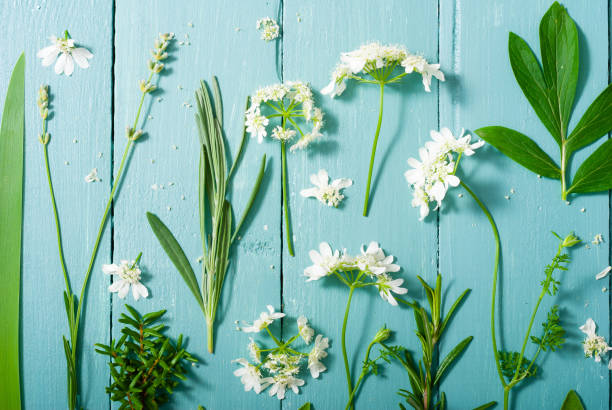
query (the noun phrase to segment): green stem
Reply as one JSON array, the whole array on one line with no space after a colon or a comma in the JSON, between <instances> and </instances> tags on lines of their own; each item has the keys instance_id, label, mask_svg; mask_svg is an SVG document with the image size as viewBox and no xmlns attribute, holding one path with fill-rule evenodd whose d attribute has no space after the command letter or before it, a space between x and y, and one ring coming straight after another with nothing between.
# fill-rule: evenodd
<instances>
[{"instance_id":1,"label":"green stem","mask_svg":"<svg viewBox=\"0 0 612 410\"><path fill-rule=\"evenodd\" d=\"M292 239L291 228L289 218L288 196L287 181L287 168L286 149L286 145L284 141L281 143L282 165L282 191L283 199L284 215L287 241L288 251L291 256L294 256L294 252L293 248Z\"/></svg>"},{"instance_id":2,"label":"green stem","mask_svg":"<svg viewBox=\"0 0 612 410\"><path fill-rule=\"evenodd\" d=\"M509 400L509 395L510 389L508 388L504 388L504 410L508 410Z\"/></svg>"},{"instance_id":3,"label":"green stem","mask_svg":"<svg viewBox=\"0 0 612 410\"><path fill-rule=\"evenodd\" d=\"M380 101L379 116L376 131L372 148L368 176L367 184L365 194L364 206L363 211L363 216L367 216L368 210L368 205L369 199L372 174L374 163L377 144L382 122L383 112L384 82L380 80L379 84L380 88Z\"/></svg>"},{"instance_id":4,"label":"green stem","mask_svg":"<svg viewBox=\"0 0 612 410\"><path fill-rule=\"evenodd\" d=\"M341 341L343 358L346 375L348 391L349 396L349 400L348 404L350 409L355 409L351 398L353 394L353 390L349 365L346 347L346 330L351 302L353 294L355 288L352 286L350 286L350 290L345 312L342 329Z\"/></svg>"},{"instance_id":5,"label":"green stem","mask_svg":"<svg viewBox=\"0 0 612 410\"><path fill-rule=\"evenodd\" d=\"M491 226L495 240L496 245L492 289L490 322L492 346L494 357L499 378L502 385L505 388L507 384L502 373L499 355L497 347L495 327L495 314L496 296L500 251L501 247L499 233L494 220L487 208L472 190L461 180L460 184L472 197L481 209L487 218Z\"/></svg>"},{"instance_id":6,"label":"green stem","mask_svg":"<svg viewBox=\"0 0 612 410\"><path fill-rule=\"evenodd\" d=\"M207 346L208 352L212 354L214 350L214 340L213 342L214 337L213 333L214 329L214 320L208 320L206 321L207 331Z\"/></svg>"},{"instance_id":7,"label":"green stem","mask_svg":"<svg viewBox=\"0 0 612 410\"><path fill-rule=\"evenodd\" d=\"M562 194L562 200L566 200L567 198L568 191L567 190L566 175L566 171L567 155L565 143L563 141L561 148L561 172Z\"/></svg>"},{"instance_id":8,"label":"green stem","mask_svg":"<svg viewBox=\"0 0 612 410\"><path fill-rule=\"evenodd\" d=\"M362 381L366 374L365 368L364 368L361 373L351 393L350 394L345 410L348 410L351 405L352 405L354 397ZM364 363L367 363L369 360L370 353L374 343L371 342L368 347L367 349L365 358Z\"/></svg>"}]
</instances>

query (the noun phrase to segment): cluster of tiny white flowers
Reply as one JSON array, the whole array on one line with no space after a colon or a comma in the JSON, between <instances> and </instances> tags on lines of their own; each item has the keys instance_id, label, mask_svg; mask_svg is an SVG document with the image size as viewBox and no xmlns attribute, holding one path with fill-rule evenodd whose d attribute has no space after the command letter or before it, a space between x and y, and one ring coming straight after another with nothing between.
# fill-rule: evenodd
<instances>
[{"instance_id":1,"label":"cluster of tiny white flowers","mask_svg":"<svg viewBox=\"0 0 612 410\"><path fill-rule=\"evenodd\" d=\"M130 288L132 289L133 298L137 301L140 297L147 298L149 294L147 288L140 282L142 273L138 265L137 261L132 261L122 260L120 264L106 264L102 265L102 271L106 274L115 276L115 279L108 289L112 293L117 293L120 299L125 298L129 292Z\"/></svg>"},{"instance_id":2,"label":"cluster of tiny white flowers","mask_svg":"<svg viewBox=\"0 0 612 410\"><path fill-rule=\"evenodd\" d=\"M470 156L474 154L474 150L484 145L484 141L479 141L475 143L470 143L471 135L463 135L463 131L456 139L448 128L444 128L440 131L430 131L432 141L427 142L419 151L420 161L414 158L408 158L408 164L413 168L404 173L407 182L414 188L412 207L420 207L420 220L424 219L429 213L429 204L434 201L437 203L435 209L439 208L449 188L458 186L460 182L459 178L455 175L456 161L454 154Z\"/></svg>"},{"instance_id":3,"label":"cluster of tiny white flowers","mask_svg":"<svg viewBox=\"0 0 612 410\"><path fill-rule=\"evenodd\" d=\"M430 93L430 88L432 77L436 77L439 81L444 81L444 75L440 70L440 64L431 64L422 56L409 53L403 46L389 45L384 45L375 42L363 45L359 49L341 54L340 62L333 70L330 83L321 92L332 97L341 95L346 88L346 79L364 80L359 74L370 74L375 76L377 70L386 69L393 69L398 65L404 68L406 74L416 72L422 75L423 84L426 91Z\"/></svg>"},{"instance_id":4,"label":"cluster of tiny white flowers","mask_svg":"<svg viewBox=\"0 0 612 410\"><path fill-rule=\"evenodd\" d=\"M269 17L267 17L257 20L256 27L261 33L261 39L267 41L271 41L279 37L280 30L279 26L275 20Z\"/></svg>"},{"instance_id":5,"label":"cluster of tiny white flowers","mask_svg":"<svg viewBox=\"0 0 612 410\"><path fill-rule=\"evenodd\" d=\"M593 319L589 318L584 325L579 328L586 336L585 340L582 342L585 356L587 358L593 357L596 362L601 362L601 356L606 354L612 349L603 337L596 334L596 325ZM608 364L608 368L612 370L612 358Z\"/></svg>"},{"instance_id":6,"label":"cluster of tiny white flowers","mask_svg":"<svg viewBox=\"0 0 612 410\"><path fill-rule=\"evenodd\" d=\"M313 264L304 270L304 274L308 277L307 281L317 280L332 275L336 275L340 272L360 271L370 282L364 282L361 286L376 286L382 299L395 306L397 302L392 293L401 294L406 294L408 289L400 287L404 281L400 278L393 280L389 274L400 271L400 266L393 263L395 257L391 255L386 256L384 252L376 242L371 242L367 248L361 246L361 254L354 256L347 254L345 249L341 254L339 250L333 250L327 242L322 242L319 246L319 250L310 250L309 255Z\"/></svg>"},{"instance_id":7,"label":"cluster of tiny white flowers","mask_svg":"<svg viewBox=\"0 0 612 410\"><path fill-rule=\"evenodd\" d=\"M329 340L319 333L316 337L313 348L309 353L302 353L290 346L299 336L309 346L316 331L309 326L307 317L301 316L297 319L298 334L285 343L273 338L278 347L263 350L251 337L247 348L250 357L258 365L253 365L246 359L240 358L233 361L243 366L234 371L234 375L240 378L246 392L252 390L258 394L270 386L269 395L276 396L280 400L284 399L287 389L292 390L295 394L299 394L299 388L305 384L305 380L298 378L305 361L302 359L308 358L307 366L313 378L318 378L320 373L326 370L326 366L320 361L327 356L326 350L329 346ZM286 316L282 313L274 312L274 307L267 306L268 312L263 312L253 325L241 329L245 332L258 332L268 327L274 320ZM262 358L262 352L266 354Z\"/></svg>"},{"instance_id":8,"label":"cluster of tiny white flowers","mask_svg":"<svg viewBox=\"0 0 612 410\"><path fill-rule=\"evenodd\" d=\"M287 117L291 119L284 127L277 125L273 128L271 137L283 142L292 141L299 131L300 137L291 147L291 151L305 148L312 142L322 136L320 131L323 125L323 113L320 108L314 106L313 94L308 84L298 81L291 81L281 84L275 84L258 89L251 97L251 103L246 112L246 127L252 138L256 136L260 144L268 134L267 128L271 119L262 113L263 108L270 105L271 115L277 114L286 107L291 107L291 111ZM294 126L291 122L297 123L298 121L313 125L311 131L304 134L301 129Z\"/></svg>"},{"instance_id":9,"label":"cluster of tiny white flowers","mask_svg":"<svg viewBox=\"0 0 612 410\"><path fill-rule=\"evenodd\" d=\"M331 207L338 207L344 198L344 196L341 192L341 190L352 185L353 181L346 178L341 178L333 180L331 184L329 182L329 175L325 169L320 169L317 174L313 174L310 176L310 180L315 187L301 190L300 195L304 197L315 197L322 203Z\"/></svg>"}]
</instances>

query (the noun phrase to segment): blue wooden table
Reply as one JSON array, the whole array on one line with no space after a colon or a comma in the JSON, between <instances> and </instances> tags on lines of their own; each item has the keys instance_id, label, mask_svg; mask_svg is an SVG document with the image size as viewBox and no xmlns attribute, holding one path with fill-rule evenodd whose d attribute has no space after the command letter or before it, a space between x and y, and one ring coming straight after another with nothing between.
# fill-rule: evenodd
<instances>
[{"instance_id":1,"label":"blue wooden table","mask_svg":"<svg viewBox=\"0 0 612 410\"><path fill-rule=\"evenodd\" d=\"M502 397L490 347L489 315L493 244L489 225L472 202L457 188L440 214L419 223L417 210L410 207L411 192L403 178L406 162L429 137L429 130L445 126L457 131L496 124L520 129L552 153L555 146L515 83L507 55L508 31L517 32L536 48L539 20L550 5L550 0L392 0L373 2L363 0L179 1L93 0L85 1L5 0L0 7L2 54L0 61L0 95L5 95L11 67L23 49L26 55L26 170L22 313L22 383L25 409L65 409L65 367L61 336L67 331L62 298L63 282L59 266L40 143L36 91L41 82L50 84L54 116L49 124L52 141L49 147L69 271L78 290L124 141L124 127L133 119L137 103L137 81L144 77L149 49L158 32L175 32L178 39L167 74L159 81L160 92L146 110L148 136L137 143L107 226L87 294L81 371L83 404L90 409L114 408L104 390L110 379L105 357L94 353L93 344L116 338L121 332L117 320L126 302L108 293L109 278L101 272L101 264L135 258L140 251L150 298L133 304L142 312L165 307L172 334L184 333L200 361L170 407L194 410L200 403L208 409L295 409L310 400L316 409L343 409L346 395L340 345L340 327L347 293L341 287L306 282L302 270L309 265L308 251L323 241L357 251L359 245L375 240L396 257L412 297L424 301L416 274L431 280L441 271L449 300L468 287L473 290L449 329L443 349L471 334L475 340L443 383L452 409L466 409ZM440 64L448 79L424 93L416 77L386 92L385 115L375 170L376 185L369 218L361 217L362 196L377 112L377 87L357 86L336 100L315 95L326 113L325 142L312 150L289 155L289 185L296 254L290 257L282 235L280 145L250 140L234 184L233 203L244 204L263 152L271 158L260 200L237 247L224 289L214 356L205 350L205 326L202 314L147 225L144 211L156 212L177 235L194 265L200 253L196 195L198 152L192 95L200 80L218 75L225 106L225 123L231 150L235 151L241 132L245 96L260 87L283 80L305 80L318 90L325 86L340 54L370 40L402 44ZM600 232L606 242L574 250L570 270L563 274L561 294L545 303L560 303L568 342L559 354L547 356L539 379L514 393L514 409L559 408L567 390L577 389L588 409L609 409L610 379L607 367L583 358L579 326L589 317L595 318L601 335L609 336L609 294L600 290L609 280L596 282L593 276L609 263L610 202L608 193L579 197L567 205L560 200L559 183L539 178L488 147L464 162L463 172L489 206L499 225L503 248L501 279L501 344L519 345L546 265L554 254L556 240L550 233L575 231L588 244ZM247 335L235 330L234 320L252 320L270 303L293 317L305 313L316 328L332 339L327 371L317 382L309 377L299 397L290 393L285 401L244 392L230 360L246 356ZM578 26L581 44L581 70L574 122L609 81L609 0L566 0L565 4ZM375 292L360 292L354 301L347 345L356 370L367 342L382 323L394 330L394 341L417 350L412 311L384 303ZM89 70L76 69L72 77L57 76L34 56L52 34L59 35L65 30L94 53ZM409 386L406 374L395 363L367 381L357 404L360 409L397 409L397 389ZM355 180L341 209L328 208L298 195L318 169ZM278 48L259 39L255 26L257 18L280 15L284 34ZM102 182L87 184L83 177L95 166Z\"/></svg>"}]
</instances>

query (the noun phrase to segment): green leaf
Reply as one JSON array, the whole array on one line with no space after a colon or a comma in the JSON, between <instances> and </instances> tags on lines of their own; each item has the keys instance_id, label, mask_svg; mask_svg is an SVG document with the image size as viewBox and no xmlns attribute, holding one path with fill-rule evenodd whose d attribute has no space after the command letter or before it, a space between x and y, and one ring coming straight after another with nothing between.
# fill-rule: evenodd
<instances>
[{"instance_id":1,"label":"green leaf","mask_svg":"<svg viewBox=\"0 0 612 410\"><path fill-rule=\"evenodd\" d=\"M184 252L171 232L157 216L147 211L147 219L154 233L158 239L162 247L177 269L200 306L204 310L203 300L198 285L197 280L190 264Z\"/></svg>"},{"instance_id":2,"label":"green leaf","mask_svg":"<svg viewBox=\"0 0 612 410\"><path fill-rule=\"evenodd\" d=\"M561 136L556 106L551 101L542 70L533 52L524 40L519 36L511 32L509 35L509 55L511 66L517 81L527 99L542 122L558 143L561 144Z\"/></svg>"},{"instance_id":3,"label":"green leaf","mask_svg":"<svg viewBox=\"0 0 612 410\"><path fill-rule=\"evenodd\" d=\"M573 105L578 77L579 61L579 47L577 30L574 22L563 7L555 1L543 17L540 24L540 45L544 77L556 107L558 107L562 136L567 129Z\"/></svg>"},{"instance_id":4,"label":"green leaf","mask_svg":"<svg viewBox=\"0 0 612 410\"><path fill-rule=\"evenodd\" d=\"M252 191L246 206L233 234L230 241L230 244L233 243L245 220L248 215L257 196L262 182L266 164L266 155L264 154L261 161L259 171L254 184Z\"/></svg>"},{"instance_id":5,"label":"green leaf","mask_svg":"<svg viewBox=\"0 0 612 410\"><path fill-rule=\"evenodd\" d=\"M609 84L606 88L592 103L582 117L568 138L567 145L568 151L572 152L577 150L594 142L612 130L612 84Z\"/></svg>"},{"instance_id":6,"label":"green leaf","mask_svg":"<svg viewBox=\"0 0 612 410\"><path fill-rule=\"evenodd\" d=\"M540 175L551 178L560 179L561 172L558 166L554 162L533 140L521 133L505 127L499 126L491 126L478 129L474 132L484 140L492 145L504 154L526 168Z\"/></svg>"},{"instance_id":7,"label":"green leaf","mask_svg":"<svg viewBox=\"0 0 612 410\"><path fill-rule=\"evenodd\" d=\"M488 409L497 405L497 403L496 401L492 401L477 407L472 410L484 410Z\"/></svg>"},{"instance_id":8,"label":"green leaf","mask_svg":"<svg viewBox=\"0 0 612 410\"><path fill-rule=\"evenodd\" d=\"M472 289L466 289L457 299L453 304L446 315L445 319L444 319L439 331L441 335L442 334L449 322L453 316L455 311L464 298L471 290Z\"/></svg>"},{"instance_id":9,"label":"green leaf","mask_svg":"<svg viewBox=\"0 0 612 410\"><path fill-rule=\"evenodd\" d=\"M311 408L311 404L312 403L308 402L306 403L299 408L298 410L310 410Z\"/></svg>"},{"instance_id":10,"label":"green leaf","mask_svg":"<svg viewBox=\"0 0 612 410\"><path fill-rule=\"evenodd\" d=\"M567 192L584 193L606 191L612 188L612 156L612 139L606 141L584 161L575 174L572 185Z\"/></svg>"},{"instance_id":11,"label":"green leaf","mask_svg":"<svg viewBox=\"0 0 612 410\"><path fill-rule=\"evenodd\" d=\"M437 385L443 376L445 372L453 362L462 352L466 349L473 339L473 337L469 336L459 343L443 360L440 364L436 373L435 378L433 384Z\"/></svg>"},{"instance_id":12,"label":"green leaf","mask_svg":"<svg viewBox=\"0 0 612 410\"><path fill-rule=\"evenodd\" d=\"M565 399L562 405L561 410L584 410L584 407L578 395L574 390L570 390L567 394Z\"/></svg>"},{"instance_id":13,"label":"green leaf","mask_svg":"<svg viewBox=\"0 0 612 410\"><path fill-rule=\"evenodd\" d=\"M21 409L19 361L20 354L19 348L21 254L23 203L24 143L25 55L21 54L13 69L5 101L0 129L0 259L3 265L0 275L2 282L0 293L0 363L0 408Z\"/></svg>"}]
</instances>

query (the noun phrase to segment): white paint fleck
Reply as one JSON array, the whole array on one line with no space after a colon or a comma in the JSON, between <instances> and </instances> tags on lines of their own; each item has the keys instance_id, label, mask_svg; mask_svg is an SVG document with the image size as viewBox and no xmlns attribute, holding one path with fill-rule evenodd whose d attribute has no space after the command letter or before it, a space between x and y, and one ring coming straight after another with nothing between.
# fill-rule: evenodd
<instances>
[{"instance_id":1,"label":"white paint fleck","mask_svg":"<svg viewBox=\"0 0 612 410\"><path fill-rule=\"evenodd\" d=\"M235 27L234 31L235 29L235 32L238 32L242 29L239 27Z\"/></svg>"},{"instance_id":2,"label":"white paint fleck","mask_svg":"<svg viewBox=\"0 0 612 410\"><path fill-rule=\"evenodd\" d=\"M74 138L73 140L73 144L74 142L75 144L79 142L78 141L77 138Z\"/></svg>"},{"instance_id":3,"label":"white paint fleck","mask_svg":"<svg viewBox=\"0 0 612 410\"><path fill-rule=\"evenodd\" d=\"M580 211L580 212L585 213L586 211L586 209L585 208L581 208Z\"/></svg>"},{"instance_id":4,"label":"white paint fleck","mask_svg":"<svg viewBox=\"0 0 612 410\"><path fill-rule=\"evenodd\" d=\"M171 206L167 206L167 210L168 212L172 210L172 207Z\"/></svg>"},{"instance_id":5,"label":"white paint fleck","mask_svg":"<svg viewBox=\"0 0 612 410\"><path fill-rule=\"evenodd\" d=\"M264 231L267 231L268 229L268 225L264 225L263 228Z\"/></svg>"},{"instance_id":6,"label":"white paint fleck","mask_svg":"<svg viewBox=\"0 0 612 410\"><path fill-rule=\"evenodd\" d=\"M181 200L185 200L185 195L181 195Z\"/></svg>"},{"instance_id":7,"label":"white paint fleck","mask_svg":"<svg viewBox=\"0 0 612 410\"><path fill-rule=\"evenodd\" d=\"M516 192L517 191L513 188L511 188L510 191L511 194L515 194Z\"/></svg>"},{"instance_id":8,"label":"white paint fleck","mask_svg":"<svg viewBox=\"0 0 612 410\"><path fill-rule=\"evenodd\" d=\"M566 205L570 206L568 205L570 205L570 201L566 201Z\"/></svg>"},{"instance_id":9,"label":"white paint fleck","mask_svg":"<svg viewBox=\"0 0 612 410\"><path fill-rule=\"evenodd\" d=\"M505 195L504 197L506 200L510 200L510 196L509 195Z\"/></svg>"},{"instance_id":10,"label":"white paint fleck","mask_svg":"<svg viewBox=\"0 0 612 410\"><path fill-rule=\"evenodd\" d=\"M274 264L270 265L270 269L272 269L272 270L276 267L273 265Z\"/></svg>"},{"instance_id":11,"label":"white paint fleck","mask_svg":"<svg viewBox=\"0 0 612 410\"><path fill-rule=\"evenodd\" d=\"M461 194L460 192L457 196L459 197L457 198L462 198L463 196L462 192Z\"/></svg>"},{"instance_id":12,"label":"white paint fleck","mask_svg":"<svg viewBox=\"0 0 612 410\"><path fill-rule=\"evenodd\" d=\"M603 291L605 293L607 290L606 286L605 288L604 286L602 289L602 293Z\"/></svg>"},{"instance_id":13,"label":"white paint fleck","mask_svg":"<svg viewBox=\"0 0 612 410\"><path fill-rule=\"evenodd\" d=\"M171 147L173 150L177 150L178 148L178 146L176 145L171 145Z\"/></svg>"},{"instance_id":14,"label":"white paint fleck","mask_svg":"<svg viewBox=\"0 0 612 410\"><path fill-rule=\"evenodd\" d=\"M187 25L188 27L193 28L194 26L193 22L188 22Z\"/></svg>"},{"instance_id":15,"label":"white paint fleck","mask_svg":"<svg viewBox=\"0 0 612 410\"><path fill-rule=\"evenodd\" d=\"M150 120L152 120L154 117L152 115L148 115L147 119L148 118Z\"/></svg>"},{"instance_id":16,"label":"white paint fleck","mask_svg":"<svg viewBox=\"0 0 612 410\"><path fill-rule=\"evenodd\" d=\"M70 165L69 161L64 161L64 165Z\"/></svg>"},{"instance_id":17,"label":"white paint fleck","mask_svg":"<svg viewBox=\"0 0 612 410\"><path fill-rule=\"evenodd\" d=\"M541 179L542 177L542 176L538 174L537 177L537 178Z\"/></svg>"},{"instance_id":18,"label":"white paint fleck","mask_svg":"<svg viewBox=\"0 0 612 410\"><path fill-rule=\"evenodd\" d=\"M98 153L98 158L102 158L103 157L103 153L101 152Z\"/></svg>"}]
</instances>

